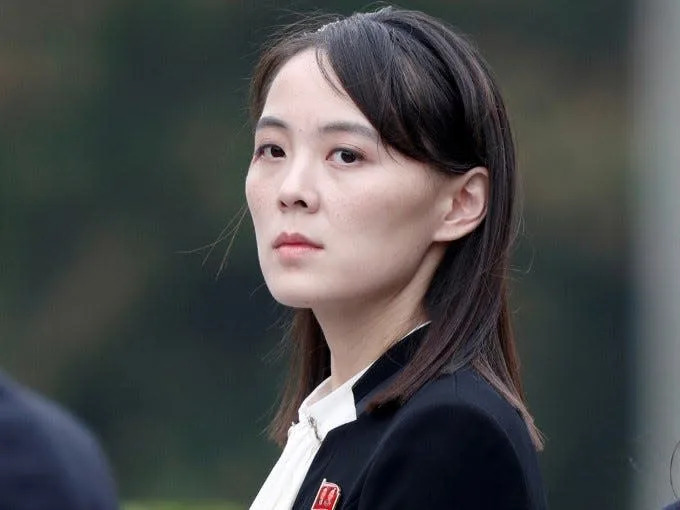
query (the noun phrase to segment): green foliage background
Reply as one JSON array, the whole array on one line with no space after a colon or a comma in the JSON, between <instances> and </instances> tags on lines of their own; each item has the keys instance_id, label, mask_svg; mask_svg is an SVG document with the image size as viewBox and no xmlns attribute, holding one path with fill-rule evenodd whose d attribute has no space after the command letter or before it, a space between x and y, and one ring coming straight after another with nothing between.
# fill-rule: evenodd
<instances>
[{"instance_id":1,"label":"green foliage background","mask_svg":"<svg viewBox=\"0 0 680 510\"><path fill-rule=\"evenodd\" d=\"M96 431L111 458L124 500L227 500L248 504L277 454L263 434L283 373L277 347L283 311L270 298L259 274L249 219L241 227L226 268L216 277L226 244L221 242L203 264L206 252L184 253L211 242L244 205L243 181L252 146L245 108L249 73L263 38L291 12L316 8L347 13L366 5L357 1L299 2L76 0L53 2L8 0L0 4L0 363L12 375L68 406ZM542 460L552 509L627 507L633 445L627 434L630 333L629 329L628 229L625 178L628 167L627 111L632 9L628 1L481 1L403 1L402 6L424 10L447 20L477 41L495 70L506 97L517 136L525 197L523 232L518 244L513 295L528 398L548 442Z\"/></svg>"}]
</instances>

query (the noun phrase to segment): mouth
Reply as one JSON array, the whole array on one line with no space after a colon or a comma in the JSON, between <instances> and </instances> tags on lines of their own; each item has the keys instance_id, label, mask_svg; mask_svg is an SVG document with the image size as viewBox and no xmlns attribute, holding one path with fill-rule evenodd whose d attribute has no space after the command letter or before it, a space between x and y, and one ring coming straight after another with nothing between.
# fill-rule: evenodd
<instances>
[{"instance_id":1,"label":"mouth","mask_svg":"<svg viewBox=\"0 0 680 510\"><path fill-rule=\"evenodd\" d=\"M283 232L275 239L272 245L273 249L286 248L309 249L322 249L323 245L310 239L299 233L289 233Z\"/></svg>"}]
</instances>

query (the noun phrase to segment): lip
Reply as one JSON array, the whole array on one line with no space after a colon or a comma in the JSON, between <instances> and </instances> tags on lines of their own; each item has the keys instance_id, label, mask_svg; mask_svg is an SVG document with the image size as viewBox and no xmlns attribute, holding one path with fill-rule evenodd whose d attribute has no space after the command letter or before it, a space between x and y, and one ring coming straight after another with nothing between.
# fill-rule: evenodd
<instances>
[{"instance_id":1,"label":"lip","mask_svg":"<svg viewBox=\"0 0 680 510\"><path fill-rule=\"evenodd\" d=\"M303 235L298 233L291 233L283 232L275 239L272 245L274 249L280 248L285 246L290 247L310 248L319 249L323 248L323 245L309 239Z\"/></svg>"}]
</instances>

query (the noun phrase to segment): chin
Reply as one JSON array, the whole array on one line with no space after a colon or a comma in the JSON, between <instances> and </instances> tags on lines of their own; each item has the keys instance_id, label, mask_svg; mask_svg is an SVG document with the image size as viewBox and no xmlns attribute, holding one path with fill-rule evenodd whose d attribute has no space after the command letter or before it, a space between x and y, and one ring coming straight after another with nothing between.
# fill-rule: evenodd
<instances>
[{"instance_id":1,"label":"chin","mask_svg":"<svg viewBox=\"0 0 680 510\"><path fill-rule=\"evenodd\" d=\"M272 291L270 288L270 293L276 301L282 305L293 308L311 308L316 301L315 299L304 293L296 292L290 292Z\"/></svg>"},{"instance_id":2,"label":"chin","mask_svg":"<svg viewBox=\"0 0 680 510\"><path fill-rule=\"evenodd\" d=\"M305 285L303 282L297 282L267 281L267 286L273 298L282 305L294 308L309 308L322 297L321 292L317 285L309 284Z\"/></svg>"},{"instance_id":3,"label":"chin","mask_svg":"<svg viewBox=\"0 0 680 510\"><path fill-rule=\"evenodd\" d=\"M268 288L270 293L275 300L282 305L294 308L314 308L321 305L327 305L344 301L349 298L352 299L354 295L353 289L347 288L343 285L337 287L328 284L329 282L322 283L318 277L312 278L297 278L293 279L281 278L265 279Z\"/></svg>"}]
</instances>

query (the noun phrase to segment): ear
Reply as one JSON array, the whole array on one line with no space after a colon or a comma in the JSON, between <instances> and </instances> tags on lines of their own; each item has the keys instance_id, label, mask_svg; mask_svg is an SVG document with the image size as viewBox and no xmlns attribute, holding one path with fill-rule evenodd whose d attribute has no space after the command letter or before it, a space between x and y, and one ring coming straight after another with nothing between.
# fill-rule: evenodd
<instances>
[{"instance_id":1,"label":"ear","mask_svg":"<svg viewBox=\"0 0 680 510\"><path fill-rule=\"evenodd\" d=\"M445 182L441 189L438 200L441 205L441 214L439 218L439 224L435 231L433 240L443 242L452 241L463 237L471 232L479 225L486 215L489 191L489 185L488 170L484 167L475 167L463 174L453 177L447 177Z\"/></svg>"}]
</instances>

